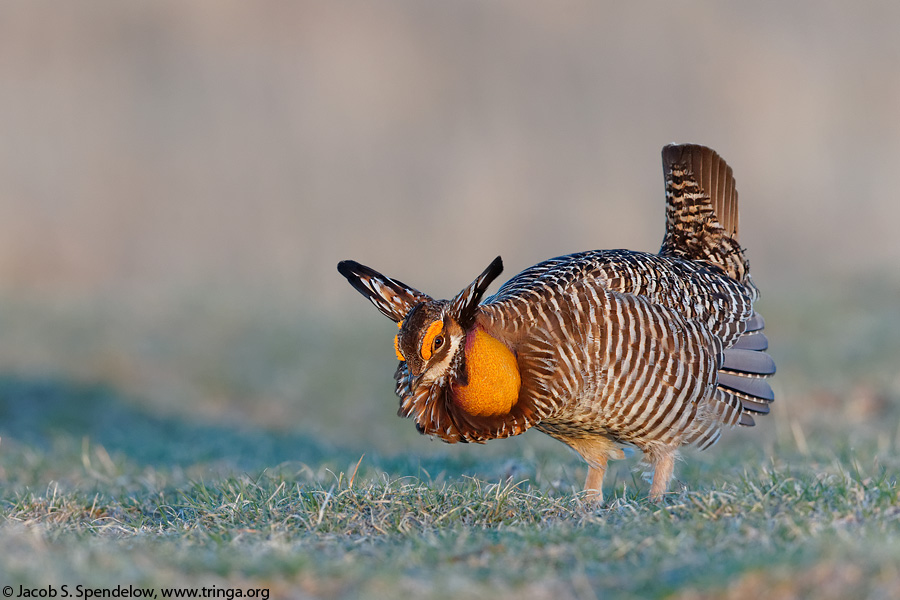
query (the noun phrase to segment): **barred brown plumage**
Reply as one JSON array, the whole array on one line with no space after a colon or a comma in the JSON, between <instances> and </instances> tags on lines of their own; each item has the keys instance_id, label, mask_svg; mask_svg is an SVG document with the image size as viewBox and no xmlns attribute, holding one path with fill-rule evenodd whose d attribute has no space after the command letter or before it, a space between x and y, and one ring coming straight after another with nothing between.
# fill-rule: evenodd
<instances>
[{"instance_id":1,"label":"barred brown plumage","mask_svg":"<svg viewBox=\"0 0 900 600\"><path fill-rule=\"evenodd\" d=\"M480 442L517 435L533 427L571 446L590 466L585 487L596 500L602 499L602 482L609 458L622 458L628 446L639 448L654 471L650 496L659 500L668 488L678 447L691 444L705 449L718 440L724 427L754 425L753 414L767 414L774 395L766 379L775 373L775 364L764 351L768 348L762 317L752 309L759 292L749 276L749 264L739 241L737 194L731 169L712 149L695 145L669 145L662 150L667 199L665 236L659 254L622 250L595 250L550 259L520 272L482 302L486 289L503 269L499 256L483 273L451 300L438 300L353 261L341 261L337 269L384 314L401 326L395 342L401 360L395 375L401 416L413 418L419 431L449 442Z\"/></svg>"}]
</instances>

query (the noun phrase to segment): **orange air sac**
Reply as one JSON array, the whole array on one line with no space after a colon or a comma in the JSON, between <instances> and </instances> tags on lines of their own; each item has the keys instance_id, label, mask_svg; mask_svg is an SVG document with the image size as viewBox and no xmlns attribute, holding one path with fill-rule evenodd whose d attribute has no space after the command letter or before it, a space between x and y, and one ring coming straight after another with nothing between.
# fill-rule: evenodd
<instances>
[{"instance_id":1,"label":"orange air sac","mask_svg":"<svg viewBox=\"0 0 900 600\"><path fill-rule=\"evenodd\" d=\"M467 413L474 416L489 417L508 414L517 402L521 381L515 355L507 346L479 328L477 328L467 334L465 345L466 366L468 381L467 385L453 385L454 402Z\"/></svg>"}]
</instances>

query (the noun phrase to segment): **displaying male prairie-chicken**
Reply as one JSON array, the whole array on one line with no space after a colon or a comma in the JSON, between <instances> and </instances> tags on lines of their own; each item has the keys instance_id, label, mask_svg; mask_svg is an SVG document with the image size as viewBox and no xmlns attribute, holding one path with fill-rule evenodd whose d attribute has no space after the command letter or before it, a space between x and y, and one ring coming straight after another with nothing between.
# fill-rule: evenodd
<instances>
[{"instance_id":1,"label":"displaying male prairie-chicken","mask_svg":"<svg viewBox=\"0 0 900 600\"><path fill-rule=\"evenodd\" d=\"M695 145L669 145L662 150L667 205L665 234L659 254L622 250L594 250L551 259L520 272L482 302L487 287L502 271L501 258L496 258L478 278L450 300L438 300L353 261L342 261L337 269L386 316L399 324L394 344L400 363L395 375L401 416L414 418L418 431L451 442L477 442L517 435L533 427L571 446L590 466L585 487L595 499L602 499L602 482L609 458L622 458L624 447L638 447L653 470L650 498L660 499L668 487L678 447L689 443L704 449L717 441L724 427L754 425L753 414L767 414L774 395L765 378L776 372L768 354L763 319L752 309L759 292L750 278L748 262L738 240L738 199L731 168L711 149Z\"/></svg>"}]
</instances>

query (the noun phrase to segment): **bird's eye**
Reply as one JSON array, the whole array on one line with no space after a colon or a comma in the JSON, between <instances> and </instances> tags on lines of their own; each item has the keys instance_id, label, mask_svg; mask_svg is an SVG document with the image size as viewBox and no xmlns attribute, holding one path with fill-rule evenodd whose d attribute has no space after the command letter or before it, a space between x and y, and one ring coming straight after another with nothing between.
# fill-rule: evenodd
<instances>
[{"instance_id":1,"label":"bird's eye","mask_svg":"<svg viewBox=\"0 0 900 600\"><path fill-rule=\"evenodd\" d=\"M443 327L443 321L437 320L431 323L426 331L422 341L420 352L422 359L426 361L430 360L434 351L442 345L443 341L443 337L441 334Z\"/></svg>"}]
</instances>

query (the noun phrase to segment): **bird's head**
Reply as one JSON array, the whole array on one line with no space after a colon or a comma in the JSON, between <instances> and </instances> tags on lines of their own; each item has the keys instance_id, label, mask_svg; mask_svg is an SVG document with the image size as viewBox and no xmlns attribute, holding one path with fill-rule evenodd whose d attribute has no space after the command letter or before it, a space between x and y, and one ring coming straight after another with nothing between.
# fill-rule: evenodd
<instances>
[{"instance_id":1,"label":"bird's head","mask_svg":"<svg viewBox=\"0 0 900 600\"><path fill-rule=\"evenodd\" d=\"M499 256L478 277L451 300L438 300L411 287L354 261L343 261L338 264L338 270L356 290L366 297L386 316L397 323L399 330L394 340L395 351L398 359L406 364L407 371L414 379L413 386L435 382L456 372L461 366L465 352L466 337L475 324L479 304L488 286L503 271L502 260Z\"/></svg>"},{"instance_id":2,"label":"bird's head","mask_svg":"<svg viewBox=\"0 0 900 600\"><path fill-rule=\"evenodd\" d=\"M477 278L450 300L437 300L395 279L390 278L354 261L342 261L337 267L354 288L366 297L386 316L398 324L399 330L394 340L394 348L400 364L396 373L397 392L401 397L401 415L415 417L420 432L438 435L448 441L458 441L460 436L454 415L466 420L492 418L508 414L518 398L520 377L515 355L510 348L483 330L478 321L480 303L489 285L502 271L502 261L498 256Z\"/></svg>"}]
</instances>

